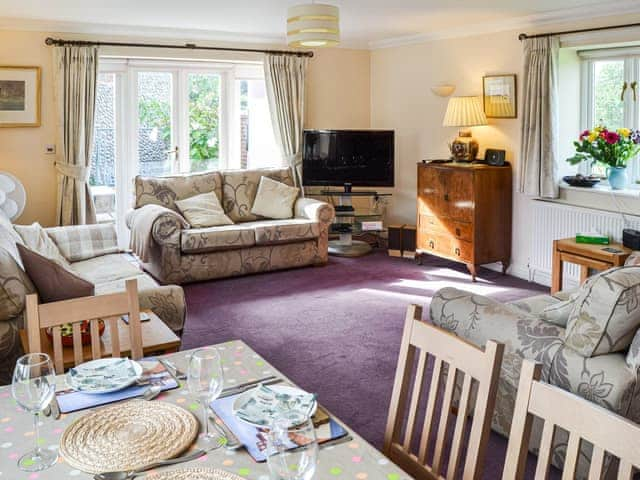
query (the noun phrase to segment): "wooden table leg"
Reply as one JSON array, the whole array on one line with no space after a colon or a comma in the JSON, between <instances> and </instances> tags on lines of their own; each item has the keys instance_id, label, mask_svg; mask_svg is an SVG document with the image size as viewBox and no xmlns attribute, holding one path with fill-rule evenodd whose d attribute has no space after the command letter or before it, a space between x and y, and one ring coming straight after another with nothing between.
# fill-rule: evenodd
<instances>
[{"instance_id":1,"label":"wooden table leg","mask_svg":"<svg viewBox=\"0 0 640 480\"><path fill-rule=\"evenodd\" d=\"M580 268L580 285L581 285L586 281L589 276L590 271L589 267L585 265L581 265Z\"/></svg>"},{"instance_id":2,"label":"wooden table leg","mask_svg":"<svg viewBox=\"0 0 640 480\"><path fill-rule=\"evenodd\" d=\"M554 239L553 246L553 254L551 294L554 294L562 289L563 279L563 263L561 253L558 249L557 243Z\"/></svg>"}]
</instances>

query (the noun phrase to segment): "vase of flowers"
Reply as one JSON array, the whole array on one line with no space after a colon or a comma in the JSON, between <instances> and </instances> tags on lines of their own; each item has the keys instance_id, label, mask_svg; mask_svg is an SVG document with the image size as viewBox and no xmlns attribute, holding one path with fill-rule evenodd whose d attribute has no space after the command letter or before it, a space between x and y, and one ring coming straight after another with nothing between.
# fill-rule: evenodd
<instances>
[{"instance_id":1,"label":"vase of flowers","mask_svg":"<svg viewBox=\"0 0 640 480\"><path fill-rule=\"evenodd\" d=\"M640 152L640 131L623 128L613 131L608 129L604 126L598 126L591 130L585 130L574 143L576 150L575 155L567 160L570 164L575 165L587 160L594 164L600 164L607 167L607 178L612 189L624 189L628 181L626 172L627 162Z\"/></svg>"}]
</instances>

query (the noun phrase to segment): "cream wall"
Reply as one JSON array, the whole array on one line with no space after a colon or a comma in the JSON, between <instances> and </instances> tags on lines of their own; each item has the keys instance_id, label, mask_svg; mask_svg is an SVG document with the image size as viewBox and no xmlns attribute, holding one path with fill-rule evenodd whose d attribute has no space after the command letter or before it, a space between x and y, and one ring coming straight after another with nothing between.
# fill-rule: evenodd
<instances>
[{"instance_id":1,"label":"cream wall","mask_svg":"<svg viewBox=\"0 0 640 480\"><path fill-rule=\"evenodd\" d=\"M57 143L52 74L52 48L44 45L44 39L52 34L42 32L0 31L0 65L34 65L42 67L42 117L41 128L0 128L0 169L14 174L24 183L27 194L27 206L18 223L29 223L37 221L46 226L54 225L55 220L56 190L55 155L45 155L45 145ZM306 112L306 126L313 128L368 128L370 120L370 91L369 50L332 49L318 52L310 61L308 72ZM261 56L253 54L236 54L189 51L189 59L239 59L249 61L259 61ZM147 57L160 55L167 58L175 58L186 55L184 51L166 51L146 49L129 50L132 55ZM92 37L69 34L53 34L65 38L80 38L123 40L118 38ZM105 54L122 54L121 50L117 51L105 49ZM147 41L162 41L162 39L147 39ZM164 43L177 43L174 39Z\"/></svg>"},{"instance_id":2,"label":"cream wall","mask_svg":"<svg viewBox=\"0 0 640 480\"><path fill-rule=\"evenodd\" d=\"M388 222L416 224L416 163L423 159L448 158L447 144L456 134L456 129L441 127L448 99L435 96L429 87L443 83L456 85L455 95L482 95L482 75L501 74L518 74L518 88L522 89L522 47L517 30L456 38L431 41L419 44L374 50L371 54L371 128L391 128L396 130L396 181L392 203L388 211ZM560 158L566 158L571 151L571 140L579 129L579 66L575 52L563 51L561 57L563 73L560 84L561 95ZM518 177L521 118L521 101L517 119L489 119L489 126L472 128L473 134L480 143L480 158L487 147L507 150L507 159L514 167L514 193ZM513 194L514 207L511 273L527 278L531 246L535 239L535 225L531 224L531 199L518 193ZM636 15L628 18L593 19L580 24L545 26L542 31L557 31L638 21ZM637 32L610 31L597 38L603 43L637 40ZM573 46L594 44L594 37L584 35L568 38ZM534 29L525 29L534 34Z\"/></svg>"}]
</instances>

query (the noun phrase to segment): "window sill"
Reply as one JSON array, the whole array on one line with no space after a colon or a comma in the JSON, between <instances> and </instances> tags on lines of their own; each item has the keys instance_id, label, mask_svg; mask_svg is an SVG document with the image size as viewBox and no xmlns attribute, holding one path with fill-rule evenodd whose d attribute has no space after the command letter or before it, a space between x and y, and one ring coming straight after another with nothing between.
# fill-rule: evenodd
<instances>
[{"instance_id":1,"label":"window sill","mask_svg":"<svg viewBox=\"0 0 640 480\"><path fill-rule=\"evenodd\" d=\"M606 186L598 186L590 188L573 187L565 184L560 184L559 199L545 200L557 203L573 206L609 212L621 213L631 215L638 215L640 211L640 189L633 188L622 190L613 190Z\"/></svg>"}]
</instances>

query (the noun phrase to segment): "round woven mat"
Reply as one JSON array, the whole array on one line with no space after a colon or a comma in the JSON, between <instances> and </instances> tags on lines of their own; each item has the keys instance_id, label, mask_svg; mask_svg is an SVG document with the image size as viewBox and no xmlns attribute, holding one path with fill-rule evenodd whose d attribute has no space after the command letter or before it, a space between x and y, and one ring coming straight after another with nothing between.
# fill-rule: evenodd
<instances>
[{"instance_id":1,"label":"round woven mat","mask_svg":"<svg viewBox=\"0 0 640 480\"><path fill-rule=\"evenodd\" d=\"M96 473L137 469L160 460L168 459L176 456L188 448L194 442L199 430L199 423L191 413L175 405L158 401L133 400L97 410L79 418L66 429L61 439L60 451L67 463L73 467L88 473Z\"/></svg>"},{"instance_id":2,"label":"round woven mat","mask_svg":"<svg viewBox=\"0 0 640 480\"><path fill-rule=\"evenodd\" d=\"M152 474L147 476L147 480L245 480L234 474L218 469L206 469L192 468L190 469L181 469Z\"/></svg>"}]
</instances>

